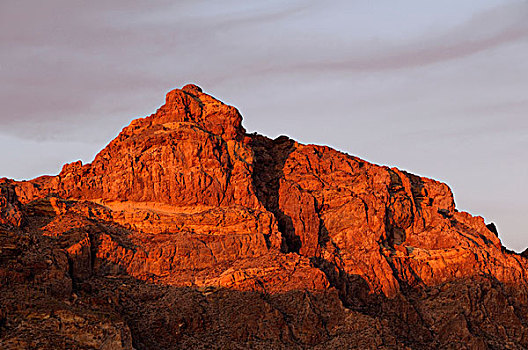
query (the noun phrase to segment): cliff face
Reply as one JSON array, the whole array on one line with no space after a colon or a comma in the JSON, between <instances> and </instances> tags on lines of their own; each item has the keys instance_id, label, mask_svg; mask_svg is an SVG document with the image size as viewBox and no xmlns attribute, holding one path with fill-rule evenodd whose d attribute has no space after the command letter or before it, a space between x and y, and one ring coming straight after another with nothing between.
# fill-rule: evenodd
<instances>
[{"instance_id":1,"label":"cliff face","mask_svg":"<svg viewBox=\"0 0 528 350\"><path fill-rule=\"evenodd\" d=\"M0 274L3 278L0 319L2 347L41 347L72 346L83 348L260 347L389 348L454 346L457 342L474 348L528 347L526 258L503 249L494 228L482 219L456 210L451 191L445 184L391 168L378 166L324 146L302 145L284 136L272 140L263 136L246 134L239 111L202 92L198 87L191 85L167 93L166 104L150 117L135 120L89 164L66 164L59 175L22 182L0 179Z\"/></svg>"}]
</instances>

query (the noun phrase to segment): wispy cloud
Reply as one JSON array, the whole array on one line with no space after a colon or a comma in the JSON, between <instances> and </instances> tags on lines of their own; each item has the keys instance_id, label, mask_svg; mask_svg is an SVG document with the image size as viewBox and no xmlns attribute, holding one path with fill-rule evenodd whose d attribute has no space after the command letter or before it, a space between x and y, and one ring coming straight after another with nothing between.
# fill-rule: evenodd
<instances>
[{"instance_id":1,"label":"wispy cloud","mask_svg":"<svg viewBox=\"0 0 528 350\"><path fill-rule=\"evenodd\" d=\"M408 39L394 40L382 37L374 40L368 32L363 36L346 34L357 30L347 22L336 23L326 22L316 25L323 10L338 12L343 4L337 4L334 10L318 6L316 2L297 2L284 7L280 1L261 4L231 2L231 6L209 5L189 1L157 3L158 8L140 1L101 3L55 1L34 4L29 9L26 2L2 1L0 15L0 77L1 133L36 139L106 139L116 132L92 133L94 129L118 129L131 118L153 111L166 90L189 81L197 81L213 87L235 80L261 79L299 74L307 76L336 72L375 72L408 69L464 58L516 41L527 43L528 34L528 2L518 2L493 8L477 14L454 28L427 30ZM320 26L331 27L324 30L336 35L323 35ZM79 136L79 129L88 131Z\"/></svg>"},{"instance_id":2,"label":"wispy cloud","mask_svg":"<svg viewBox=\"0 0 528 350\"><path fill-rule=\"evenodd\" d=\"M258 63L254 65L255 71L267 74L274 72L283 73L298 71L379 71L411 68L454 60L463 58L518 41L528 44L528 2L520 2L501 6L476 14L466 22L453 28L449 28L441 33L435 33L427 32L411 41L404 41L395 43L381 40L374 41L344 42L345 47L337 49L342 53L331 52L333 57L326 56L322 58L309 54L309 49L304 47L295 55L290 56L288 61L275 66ZM257 66L265 66L260 71Z\"/></svg>"}]
</instances>

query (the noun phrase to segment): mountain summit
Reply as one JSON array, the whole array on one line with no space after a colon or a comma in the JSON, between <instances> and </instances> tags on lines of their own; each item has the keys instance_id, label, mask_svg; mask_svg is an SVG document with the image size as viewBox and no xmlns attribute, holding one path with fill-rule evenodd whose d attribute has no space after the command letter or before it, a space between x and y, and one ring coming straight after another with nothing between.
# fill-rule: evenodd
<instances>
[{"instance_id":1,"label":"mountain summit","mask_svg":"<svg viewBox=\"0 0 528 350\"><path fill-rule=\"evenodd\" d=\"M107 349L214 348L435 348L439 347L498 348L528 348L527 259L503 248L493 225L456 209L451 189L443 183L371 163L324 146L300 144L284 136L273 139L244 131L241 113L192 85L168 92L165 104L149 117L134 120L88 164L68 163L57 176L43 176L30 181L0 180L0 275L3 279L0 301L0 345L4 348L103 348Z\"/></svg>"}]
</instances>

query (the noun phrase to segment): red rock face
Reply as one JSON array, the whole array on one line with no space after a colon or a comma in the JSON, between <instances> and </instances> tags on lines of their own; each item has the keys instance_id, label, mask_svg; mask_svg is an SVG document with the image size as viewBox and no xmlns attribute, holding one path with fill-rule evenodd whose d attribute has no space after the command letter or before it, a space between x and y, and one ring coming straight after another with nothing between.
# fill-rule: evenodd
<instances>
[{"instance_id":1,"label":"red rock face","mask_svg":"<svg viewBox=\"0 0 528 350\"><path fill-rule=\"evenodd\" d=\"M526 259L503 248L497 236L481 218L457 211L450 188L440 182L370 163L324 146L302 145L284 136L272 140L263 136L246 134L239 111L202 92L198 86L191 85L167 93L166 102L154 115L133 121L89 164L66 164L59 175L22 182L0 179L0 228L2 236L0 277L4 278L0 326L4 328L0 345L5 347L152 348L197 347L299 347L344 348L356 343L359 348L440 347L457 343L472 347L528 346ZM37 306L20 300L19 296L43 302Z\"/></svg>"},{"instance_id":2,"label":"red rock face","mask_svg":"<svg viewBox=\"0 0 528 350\"><path fill-rule=\"evenodd\" d=\"M20 209L20 203L17 198L15 190L15 186L13 186L13 182L4 178L5 179L0 179L0 225L6 225L18 227L23 223L23 215Z\"/></svg>"}]
</instances>

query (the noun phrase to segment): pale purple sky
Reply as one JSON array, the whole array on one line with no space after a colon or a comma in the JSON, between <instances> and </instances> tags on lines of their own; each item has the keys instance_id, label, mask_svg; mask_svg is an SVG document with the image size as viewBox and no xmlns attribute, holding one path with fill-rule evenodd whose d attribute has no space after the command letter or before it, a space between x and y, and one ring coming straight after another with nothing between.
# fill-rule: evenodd
<instances>
[{"instance_id":1,"label":"pale purple sky","mask_svg":"<svg viewBox=\"0 0 528 350\"><path fill-rule=\"evenodd\" d=\"M241 109L246 129L274 137L283 133L304 143L326 144L375 163L393 166L449 183L454 192L458 208L497 223L504 245L519 252L528 246L527 202L528 194L528 1L493 0L401 1L265 1L111 1L49 0L45 1L1 0L0 13L0 176L26 180L42 174L57 174L64 163L80 159L88 163L130 120L153 113L163 103L166 91L193 82L220 99Z\"/></svg>"}]
</instances>

